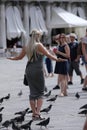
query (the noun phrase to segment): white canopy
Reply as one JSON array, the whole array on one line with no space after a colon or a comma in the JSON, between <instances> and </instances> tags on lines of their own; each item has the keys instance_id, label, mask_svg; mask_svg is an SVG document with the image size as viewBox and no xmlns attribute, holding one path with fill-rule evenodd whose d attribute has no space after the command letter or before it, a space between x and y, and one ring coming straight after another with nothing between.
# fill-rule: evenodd
<instances>
[{"instance_id":1,"label":"white canopy","mask_svg":"<svg viewBox=\"0 0 87 130\"><path fill-rule=\"evenodd\" d=\"M47 30L43 16L43 15L40 8L37 6L34 6L30 7L30 13L29 11L30 15L30 22L31 20L30 25L30 33L33 29L37 29L43 32L43 33L47 33L48 31Z\"/></svg>"},{"instance_id":2,"label":"white canopy","mask_svg":"<svg viewBox=\"0 0 87 130\"><path fill-rule=\"evenodd\" d=\"M49 27L52 28L60 28L75 27L86 27L87 25L87 20L85 20L71 13L70 13L59 7L53 7L52 10L52 15L50 25Z\"/></svg>"},{"instance_id":3,"label":"white canopy","mask_svg":"<svg viewBox=\"0 0 87 130\"><path fill-rule=\"evenodd\" d=\"M23 26L21 18L20 13L17 7L15 5L14 7L10 6L9 7L8 6L6 10L6 14L7 26L6 24L7 28L7 39L11 40L13 38L20 37L22 32L25 36L25 31Z\"/></svg>"}]
</instances>

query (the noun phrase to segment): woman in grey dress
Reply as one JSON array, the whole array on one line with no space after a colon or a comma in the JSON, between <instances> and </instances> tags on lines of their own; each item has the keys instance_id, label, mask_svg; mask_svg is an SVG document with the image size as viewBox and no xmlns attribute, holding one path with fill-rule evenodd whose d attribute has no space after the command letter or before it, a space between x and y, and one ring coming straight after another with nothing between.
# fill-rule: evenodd
<instances>
[{"instance_id":1,"label":"woman in grey dress","mask_svg":"<svg viewBox=\"0 0 87 130\"><path fill-rule=\"evenodd\" d=\"M43 69L43 56L45 55L53 60L60 62L60 61L64 61L64 59L58 58L49 53L42 43L40 41L42 34L42 33L37 30L33 30L31 34L30 40L28 44L24 47L23 48L21 52L18 56L11 58L7 58L13 60L18 60L22 59L26 54L28 58L28 62L26 68L26 75L28 83L30 90L30 94L29 99L31 108L33 113L32 116L33 119L43 119L40 114L40 112L43 102L43 98L42 98L44 94L44 91L45 83Z\"/></svg>"}]
</instances>

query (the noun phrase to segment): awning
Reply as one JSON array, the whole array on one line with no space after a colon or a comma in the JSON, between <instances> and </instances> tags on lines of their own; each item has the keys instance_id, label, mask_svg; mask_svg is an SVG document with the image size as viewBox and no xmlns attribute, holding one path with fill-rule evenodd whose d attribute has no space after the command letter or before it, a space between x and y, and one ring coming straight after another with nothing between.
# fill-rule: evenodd
<instances>
[{"instance_id":1,"label":"awning","mask_svg":"<svg viewBox=\"0 0 87 130\"><path fill-rule=\"evenodd\" d=\"M25 35L25 31L23 26L21 18L20 13L17 7L16 6L12 7L14 6L10 6L8 7L7 7L6 11L6 15L7 25L6 23L7 31L7 39L11 40L13 38L20 37L22 33Z\"/></svg>"},{"instance_id":2,"label":"awning","mask_svg":"<svg viewBox=\"0 0 87 130\"><path fill-rule=\"evenodd\" d=\"M59 7L53 7L52 10L52 14L51 21L49 25L50 25L49 28L60 28L75 27L86 27L87 25L87 20L81 18L71 13L70 13Z\"/></svg>"},{"instance_id":3,"label":"awning","mask_svg":"<svg viewBox=\"0 0 87 130\"><path fill-rule=\"evenodd\" d=\"M30 18L30 34L32 30L35 29L42 31L43 33L47 33L48 32L45 24L45 19L44 21L43 15L40 8L37 6L34 6L30 7L30 12L29 10Z\"/></svg>"}]
</instances>

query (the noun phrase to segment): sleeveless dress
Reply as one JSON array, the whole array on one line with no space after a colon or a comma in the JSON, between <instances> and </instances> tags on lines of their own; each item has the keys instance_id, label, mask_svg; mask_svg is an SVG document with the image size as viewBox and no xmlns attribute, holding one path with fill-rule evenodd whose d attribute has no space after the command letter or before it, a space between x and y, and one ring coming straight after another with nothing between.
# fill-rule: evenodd
<instances>
[{"instance_id":1,"label":"sleeveless dress","mask_svg":"<svg viewBox=\"0 0 87 130\"><path fill-rule=\"evenodd\" d=\"M56 62L55 67L54 73L59 74L67 75L68 73L69 66L69 62L68 61L65 61L61 62ZM58 50L64 53L65 53L65 49L64 49L66 45L67 44L63 45L61 45L63 46L59 45ZM57 57L59 58L68 59L66 58L65 57L58 54Z\"/></svg>"},{"instance_id":2,"label":"sleeveless dress","mask_svg":"<svg viewBox=\"0 0 87 130\"><path fill-rule=\"evenodd\" d=\"M30 90L30 95L29 96L30 100L35 100L39 98L42 98L44 94L45 84L45 82L43 70L43 55L39 54L35 51L34 52L32 58L33 60L30 62L28 61L25 72L26 74L26 76Z\"/></svg>"}]
</instances>

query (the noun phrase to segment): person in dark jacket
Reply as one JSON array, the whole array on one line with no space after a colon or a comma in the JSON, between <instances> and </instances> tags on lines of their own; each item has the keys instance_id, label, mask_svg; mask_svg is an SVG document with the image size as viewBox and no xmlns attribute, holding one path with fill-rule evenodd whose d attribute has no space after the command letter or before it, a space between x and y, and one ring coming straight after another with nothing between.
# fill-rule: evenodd
<instances>
[{"instance_id":1,"label":"person in dark jacket","mask_svg":"<svg viewBox=\"0 0 87 130\"><path fill-rule=\"evenodd\" d=\"M80 75L81 81L81 85L84 81L83 76L82 77L82 72L80 71L79 64L77 51L78 49L78 43L75 39L76 36L73 32L72 34L71 32L70 37L71 42L68 44L70 48L70 56L69 69L69 80L68 84L71 85L73 84L72 80L73 76L73 71L74 69L76 73L79 77Z\"/></svg>"}]
</instances>

